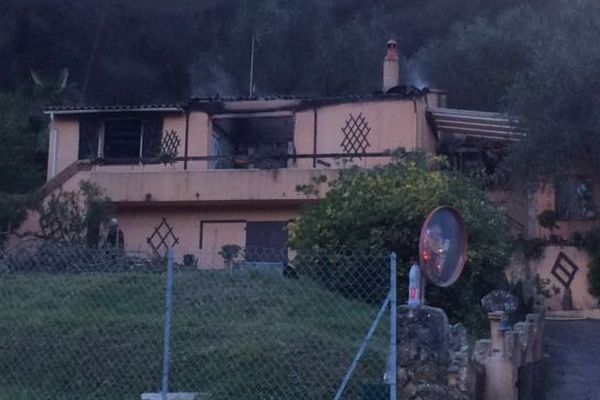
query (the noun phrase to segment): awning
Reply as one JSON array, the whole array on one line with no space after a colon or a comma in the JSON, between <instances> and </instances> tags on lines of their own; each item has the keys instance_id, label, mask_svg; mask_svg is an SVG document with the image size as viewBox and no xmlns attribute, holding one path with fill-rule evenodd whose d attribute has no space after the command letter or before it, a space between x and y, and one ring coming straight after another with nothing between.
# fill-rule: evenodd
<instances>
[{"instance_id":1,"label":"awning","mask_svg":"<svg viewBox=\"0 0 600 400\"><path fill-rule=\"evenodd\" d=\"M445 108L430 108L427 109L428 119L439 138L444 135L450 134L455 135L462 135L466 138L494 141L517 141L524 137L523 131L518 128L515 121L510 119L504 114L493 112L485 112Z\"/></svg>"}]
</instances>

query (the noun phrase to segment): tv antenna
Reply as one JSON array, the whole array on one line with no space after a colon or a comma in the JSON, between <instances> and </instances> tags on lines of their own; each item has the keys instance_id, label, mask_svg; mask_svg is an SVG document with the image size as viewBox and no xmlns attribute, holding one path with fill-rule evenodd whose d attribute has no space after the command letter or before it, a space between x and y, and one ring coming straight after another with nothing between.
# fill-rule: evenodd
<instances>
[{"instance_id":1,"label":"tv antenna","mask_svg":"<svg viewBox=\"0 0 600 400\"><path fill-rule=\"evenodd\" d=\"M250 70L249 82L249 86L248 97L252 98L254 91L254 70L255 54L257 49L260 44L260 38L265 35L280 31L284 28L280 27L253 34L252 36L251 43Z\"/></svg>"}]
</instances>

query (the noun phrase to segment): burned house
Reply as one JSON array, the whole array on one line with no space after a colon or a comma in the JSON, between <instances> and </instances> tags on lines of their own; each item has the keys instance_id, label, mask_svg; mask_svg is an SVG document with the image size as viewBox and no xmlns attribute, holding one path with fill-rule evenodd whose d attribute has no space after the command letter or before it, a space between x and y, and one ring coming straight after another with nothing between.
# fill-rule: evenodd
<instances>
[{"instance_id":1,"label":"burned house","mask_svg":"<svg viewBox=\"0 0 600 400\"><path fill-rule=\"evenodd\" d=\"M490 150L518 138L519 133L511 129L509 121L499 114L446 109L446 93L438 90L420 89L401 85L396 44L390 40L384 61L382 90L372 95L316 98L281 97L263 98L219 98L195 99L175 104L163 104L48 107L45 112L51 120L46 193L75 189L81 180L88 180L100 186L116 205L119 224L125 238L125 248L163 254L167 246L175 245L178 257L197 258L200 266L222 265L217 253L224 244L236 244L243 247L285 248L287 237L285 228L288 220L299 217L303 205L316 200L296 191L297 186L309 183L312 178L323 175L333 180L341 169L354 165L367 168L391 161L391 151L398 148L448 154L458 169L467 169L481 162L487 146Z\"/></svg>"}]
</instances>

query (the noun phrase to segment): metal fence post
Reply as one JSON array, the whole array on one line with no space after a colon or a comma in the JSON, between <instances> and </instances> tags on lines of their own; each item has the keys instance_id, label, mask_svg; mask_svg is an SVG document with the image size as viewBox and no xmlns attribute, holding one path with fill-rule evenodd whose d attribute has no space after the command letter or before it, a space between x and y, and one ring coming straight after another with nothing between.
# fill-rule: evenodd
<instances>
[{"instance_id":1,"label":"metal fence post","mask_svg":"<svg viewBox=\"0 0 600 400\"><path fill-rule=\"evenodd\" d=\"M381 319L384 315L390 301L390 292L384 301L378 313L370 327L357 352L344 378L335 395L334 400L340 400L352 376L352 375L364 353Z\"/></svg>"},{"instance_id":2,"label":"metal fence post","mask_svg":"<svg viewBox=\"0 0 600 400\"><path fill-rule=\"evenodd\" d=\"M163 360L162 379L161 394L162 400L167 400L169 379L170 353L171 326L172 308L172 297L173 275L173 251L172 247L168 247L167 266L167 276L166 299L164 330L164 343Z\"/></svg>"},{"instance_id":3,"label":"metal fence post","mask_svg":"<svg viewBox=\"0 0 600 400\"><path fill-rule=\"evenodd\" d=\"M396 400L397 396L397 258L396 253L393 252L390 256L390 365L390 400Z\"/></svg>"}]
</instances>

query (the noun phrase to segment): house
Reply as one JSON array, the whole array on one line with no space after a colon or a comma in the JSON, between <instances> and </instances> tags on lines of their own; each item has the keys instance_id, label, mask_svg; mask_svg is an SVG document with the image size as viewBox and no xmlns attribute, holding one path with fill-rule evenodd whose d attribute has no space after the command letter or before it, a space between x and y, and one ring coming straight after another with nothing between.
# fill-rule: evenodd
<instances>
[{"instance_id":1,"label":"house","mask_svg":"<svg viewBox=\"0 0 600 400\"><path fill-rule=\"evenodd\" d=\"M285 248L287 236L285 226L290 219L298 217L304 204L314 200L297 191L296 187L322 175L332 178L349 165L369 167L390 161L390 150L399 148L448 153L457 168L465 169L480 162L483 153L477 144L503 146L518 138L519 133L512 129L509 120L499 114L446 109L446 92L438 90L420 89L400 85L397 44L390 40L384 61L382 91L371 95L324 98L297 98L293 97L192 99L184 103L164 104L47 107L45 113L51 118L46 193L75 189L81 180L88 180L100 186L116 205L118 222L123 233L126 250L165 253L167 246L174 245L179 258L198 259L201 266L223 265L218 252L224 244L235 244L244 247Z\"/></svg>"},{"instance_id":2,"label":"house","mask_svg":"<svg viewBox=\"0 0 600 400\"><path fill-rule=\"evenodd\" d=\"M257 248L286 248L288 220L299 217L303 206L315 200L297 191L296 187L324 174L330 180L350 165L370 167L391 161L390 151L399 148L447 155L455 169L466 172L484 169L489 177L498 177L497 166L510 145L518 142L523 135L509 118L499 113L446 108L446 93L439 90L415 88L401 85L396 41L390 40L383 63L382 91L369 95L315 98L283 97L255 98L216 98L196 99L174 104L158 104L48 107L45 111L51 121L46 194L76 189L82 180L88 180L100 186L116 205L118 222L127 250L164 255L168 246L174 246L178 261L198 260L199 266L206 268L223 267L223 259L218 253L225 244ZM519 189L503 185L501 179L490 186L489 195L506 213L516 234L533 239L547 233L538 223L537 216L546 209L557 210L562 218L558 232L565 235L592 226L595 218L594 204L599 191L584 178L565 180L565 184ZM562 281L553 275L545 260L544 266L535 266L551 279ZM573 256L579 270L584 271L585 256ZM35 229L35 221L29 220L22 229ZM578 286L583 285L584 275L580 273Z\"/></svg>"}]
</instances>

